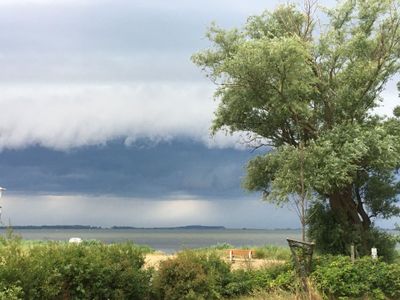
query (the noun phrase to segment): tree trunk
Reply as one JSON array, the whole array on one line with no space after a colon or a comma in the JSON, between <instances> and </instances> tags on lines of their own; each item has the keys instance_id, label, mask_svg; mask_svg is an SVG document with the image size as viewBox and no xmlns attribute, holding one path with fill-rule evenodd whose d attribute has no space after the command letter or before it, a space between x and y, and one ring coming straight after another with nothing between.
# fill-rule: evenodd
<instances>
[{"instance_id":1,"label":"tree trunk","mask_svg":"<svg viewBox=\"0 0 400 300\"><path fill-rule=\"evenodd\" d=\"M344 216L349 224L356 225L360 225L365 231L369 229L371 222L364 209L361 203L355 202L353 196L353 189L352 185L349 185L333 193L329 197L329 202L332 210L336 215L340 216Z\"/></svg>"},{"instance_id":2,"label":"tree trunk","mask_svg":"<svg viewBox=\"0 0 400 300\"><path fill-rule=\"evenodd\" d=\"M357 210L359 214L362 219L363 223L363 228L366 230L370 227L371 223L370 217L369 217L364 208L362 199L361 197L359 188L356 185L354 189L357 202Z\"/></svg>"},{"instance_id":3,"label":"tree trunk","mask_svg":"<svg viewBox=\"0 0 400 300\"><path fill-rule=\"evenodd\" d=\"M361 242L362 252L368 253L368 246L366 238L368 230L370 229L371 223L370 219L364 209L358 189L354 189L352 185L349 185L337 191L329 196L329 201L332 211L338 218L338 222L346 222L342 225L348 226L348 231L355 230L359 231ZM344 234L344 239L345 238L346 234Z\"/></svg>"}]
</instances>

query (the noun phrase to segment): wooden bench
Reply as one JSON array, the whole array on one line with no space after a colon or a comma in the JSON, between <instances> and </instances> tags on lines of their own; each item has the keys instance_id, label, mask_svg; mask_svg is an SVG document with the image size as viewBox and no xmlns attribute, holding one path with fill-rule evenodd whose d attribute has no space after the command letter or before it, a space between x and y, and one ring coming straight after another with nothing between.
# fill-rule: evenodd
<instances>
[{"instance_id":1,"label":"wooden bench","mask_svg":"<svg viewBox=\"0 0 400 300\"><path fill-rule=\"evenodd\" d=\"M229 256L230 261L232 262L239 257L246 260L251 260L252 258L253 250L249 249L230 249L226 251Z\"/></svg>"}]
</instances>

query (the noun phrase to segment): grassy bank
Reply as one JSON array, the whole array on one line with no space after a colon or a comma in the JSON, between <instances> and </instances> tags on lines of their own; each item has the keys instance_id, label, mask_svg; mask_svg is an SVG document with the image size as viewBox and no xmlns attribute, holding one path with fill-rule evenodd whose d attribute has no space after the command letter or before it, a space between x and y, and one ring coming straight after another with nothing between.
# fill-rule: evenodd
<instances>
[{"instance_id":1,"label":"grassy bank","mask_svg":"<svg viewBox=\"0 0 400 300\"><path fill-rule=\"evenodd\" d=\"M96 241L89 241L76 245L60 242L23 241L11 235L0 239L0 299L149 299L153 300L194 299L300 299L307 296L302 294L299 281L293 266L290 262L290 249L270 246L255 247L255 261L279 261L279 264L262 264L246 263L241 265L237 263L231 264L226 258L226 249L233 248L229 245L218 245L202 249L184 251L172 256L157 254L150 248L128 243L106 245ZM316 256L310 281L312 299L400 299L400 265L396 263L390 264L365 258L357 260L353 265L347 257L335 256ZM156 254L161 258L155 265L146 265L146 258Z\"/></svg>"}]
</instances>

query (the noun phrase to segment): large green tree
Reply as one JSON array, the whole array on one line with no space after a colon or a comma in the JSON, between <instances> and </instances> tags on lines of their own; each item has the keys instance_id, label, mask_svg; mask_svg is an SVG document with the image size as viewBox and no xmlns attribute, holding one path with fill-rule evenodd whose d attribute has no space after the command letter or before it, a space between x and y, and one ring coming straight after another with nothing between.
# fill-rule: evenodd
<instances>
[{"instance_id":1,"label":"large green tree","mask_svg":"<svg viewBox=\"0 0 400 300\"><path fill-rule=\"evenodd\" d=\"M376 217L389 218L400 213L397 203L400 186L395 176L400 166L400 108L395 109L393 118L375 115L374 110L381 102L380 95L386 83L400 71L400 21L398 0L348 0L340 2L335 9L317 10L315 4L310 2L301 8L294 5L280 6L274 11L251 17L243 28L227 30L212 25L207 34L213 46L194 55L192 60L207 72L209 78L217 84L215 98L219 103L212 126L213 131L241 132L248 137L249 143L267 146L265 153L257 156L248 163L244 186L251 191L262 191L266 200L279 203L290 200L290 196L307 192L313 198L326 203L336 221L359 230L361 235L371 229Z\"/></svg>"}]
</instances>

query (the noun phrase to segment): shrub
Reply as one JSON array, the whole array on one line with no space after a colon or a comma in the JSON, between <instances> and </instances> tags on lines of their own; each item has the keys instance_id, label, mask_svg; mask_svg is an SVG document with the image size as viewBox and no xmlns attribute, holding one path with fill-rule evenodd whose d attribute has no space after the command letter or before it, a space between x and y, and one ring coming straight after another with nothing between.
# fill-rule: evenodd
<instances>
[{"instance_id":1,"label":"shrub","mask_svg":"<svg viewBox=\"0 0 400 300\"><path fill-rule=\"evenodd\" d=\"M334 214L328 205L317 202L310 208L309 215L310 224L308 231L308 235L310 239L316 241L316 250L323 254L346 255L350 255L350 245L355 244L358 256L370 255L370 249L374 246L378 248L378 253L386 262L392 262L396 257L396 253L395 248L398 238L385 232L379 230L373 227L366 231L361 228L350 224L346 225L345 216L341 216Z\"/></svg>"},{"instance_id":2,"label":"shrub","mask_svg":"<svg viewBox=\"0 0 400 300\"><path fill-rule=\"evenodd\" d=\"M63 281L63 289L62 293L70 298L99 299L115 298L142 299L146 298L149 292L149 285L151 273L142 269L144 262L144 257L142 252L133 245L129 244L100 245L87 246L75 245L69 245L63 248L59 255L52 253L54 258L53 266L60 266L58 269Z\"/></svg>"},{"instance_id":3,"label":"shrub","mask_svg":"<svg viewBox=\"0 0 400 300\"><path fill-rule=\"evenodd\" d=\"M90 245L73 245L57 243L36 244L29 246L23 246L17 238L0 239L0 300L3 294L5 298L13 299L13 295L27 299L54 299L58 298L69 299L146 299L150 293L151 271L143 270L144 256L141 249L132 244L120 244L106 245L98 243L90 243ZM9 287L2 290L2 286Z\"/></svg>"},{"instance_id":4,"label":"shrub","mask_svg":"<svg viewBox=\"0 0 400 300\"><path fill-rule=\"evenodd\" d=\"M226 286L224 292L224 296L231 297L242 295L249 295L256 291L268 291L280 289L289 291L293 291L295 289L296 281L296 277L291 265L290 264L286 264L260 269L249 269L245 270L241 269L231 272L229 279L229 282Z\"/></svg>"},{"instance_id":5,"label":"shrub","mask_svg":"<svg viewBox=\"0 0 400 300\"><path fill-rule=\"evenodd\" d=\"M207 254L188 250L180 253L174 258L169 259L161 263L157 274L154 281L154 285L156 293L156 297L167 300L182 299L218 299L220 298L227 283L229 276L230 269L229 265L220 259L215 253Z\"/></svg>"},{"instance_id":6,"label":"shrub","mask_svg":"<svg viewBox=\"0 0 400 300\"><path fill-rule=\"evenodd\" d=\"M366 244L368 245L369 249L373 247L377 247L379 257L384 261L389 262L393 262L397 258L398 254L395 248L399 238L395 236L383 231L381 231L375 228L371 228L368 232L365 238L366 240ZM370 253L366 253L366 255L370 255Z\"/></svg>"},{"instance_id":7,"label":"shrub","mask_svg":"<svg viewBox=\"0 0 400 300\"><path fill-rule=\"evenodd\" d=\"M59 292L61 284L55 281L56 273L53 268L48 257L45 256L43 260L38 261L30 255L31 250L36 248L32 248L23 247L19 238L15 237L10 237L6 239L0 239L0 255L1 259L0 270L0 286L11 287L11 291L9 288L2 290L3 296L13 298L10 293L17 297L17 295L21 296L23 291L25 299L50 299L55 297Z\"/></svg>"},{"instance_id":8,"label":"shrub","mask_svg":"<svg viewBox=\"0 0 400 300\"><path fill-rule=\"evenodd\" d=\"M23 299L23 292L21 287L15 286L10 286L6 287L4 286L0 286L0 300L18 300Z\"/></svg>"},{"instance_id":9,"label":"shrub","mask_svg":"<svg viewBox=\"0 0 400 300\"><path fill-rule=\"evenodd\" d=\"M396 264L388 264L384 262L373 260L367 257L357 260L353 264L348 257L335 256L337 257L326 256L318 259L316 262L317 264L311 276L312 280L319 291L329 297L362 297L369 296L373 299L386 299L385 297L392 299L400 299L400 265Z\"/></svg>"},{"instance_id":10,"label":"shrub","mask_svg":"<svg viewBox=\"0 0 400 300\"><path fill-rule=\"evenodd\" d=\"M230 277L229 282L226 286L224 292L224 296L230 297L234 296L245 295L249 294L253 291L260 288L267 288L267 287L271 280L267 273L258 271L250 270L237 270L232 272Z\"/></svg>"}]
</instances>

